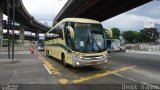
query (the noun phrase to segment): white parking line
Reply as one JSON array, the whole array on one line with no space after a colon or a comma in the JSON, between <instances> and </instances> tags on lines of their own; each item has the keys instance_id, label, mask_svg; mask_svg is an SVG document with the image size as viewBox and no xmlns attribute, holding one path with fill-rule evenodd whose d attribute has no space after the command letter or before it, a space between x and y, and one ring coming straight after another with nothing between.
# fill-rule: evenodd
<instances>
[{"instance_id":1,"label":"white parking line","mask_svg":"<svg viewBox=\"0 0 160 90\"><path fill-rule=\"evenodd\" d=\"M114 73L114 75L124 78L125 78L132 81L142 84L147 85L150 87L152 87L156 89L160 89L160 87L153 85L143 82L141 82L137 80L124 76L120 74Z\"/></svg>"},{"instance_id":2,"label":"white parking line","mask_svg":"<svg viewBox=\"0 0 160 90\"><path fill-rule=\"evenodd\" d=\"M130 78L129 78L125 76L123 76L119 74L115 73L114 75L121 77L126 78L129 80L139 83L140 82L134 79Z\"/></svg>"},{"instance_id":3,"label":"white parking line","mask_svg":"<svg viewBox=\"0 0 160 90\"><path fill-rule=\"evenodd\" d=\"M52 73L45 64L43 64L46 69L47 70L49 74L53 74Z\"/></svg>"}]
</instances>

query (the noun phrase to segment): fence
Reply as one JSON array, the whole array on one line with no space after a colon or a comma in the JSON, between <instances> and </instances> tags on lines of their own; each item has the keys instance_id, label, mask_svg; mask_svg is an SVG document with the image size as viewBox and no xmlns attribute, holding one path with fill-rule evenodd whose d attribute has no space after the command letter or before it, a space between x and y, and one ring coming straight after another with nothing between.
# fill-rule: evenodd
<instances>
[{"instance_id":1,"label":"fence","mask_svg":"<svg viewBox=\"0 0 160 90\"><path fill-rule=\"evenodd\" d=\"M128 44L126 45L126 49L132 49L136 50L149 51L160 51L160 44L150 43L141 43L137 44Z\"/></svg>"}]
</instances>

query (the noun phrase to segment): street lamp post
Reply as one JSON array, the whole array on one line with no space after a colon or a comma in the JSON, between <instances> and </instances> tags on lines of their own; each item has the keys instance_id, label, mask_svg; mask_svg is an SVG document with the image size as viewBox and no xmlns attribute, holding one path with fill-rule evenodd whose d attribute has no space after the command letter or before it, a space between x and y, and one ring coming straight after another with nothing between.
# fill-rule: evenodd
<instances>
[{"instance_id":1,"label":"street lamp post","mask_svg":"<svg viewBox=\"0 0 160 90\"><path fill-rule=\"evenodd\" d=\"M54 12L55 14L54 5L59 1L63 1L61 0L53 0L53 22L55 17L55 16ZM54 25L54 21L53 24L51 25Z\"/></svg>"}]
</instances>

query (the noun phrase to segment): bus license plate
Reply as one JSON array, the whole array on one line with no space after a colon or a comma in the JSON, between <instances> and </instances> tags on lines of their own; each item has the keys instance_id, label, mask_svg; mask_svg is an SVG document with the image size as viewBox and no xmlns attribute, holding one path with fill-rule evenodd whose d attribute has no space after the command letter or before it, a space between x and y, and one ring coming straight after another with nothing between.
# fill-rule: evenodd
<instances>
[{"instance_id":1,"label":"bus license plate","mask_svg":"<svg viewBox=\"0 0 160 90\"><path fill-rule=\"evenodd\" d=\"M98 62L96 61L92 62L90 63L92 64L96 64Z\"/></svg>"}]
</instances>

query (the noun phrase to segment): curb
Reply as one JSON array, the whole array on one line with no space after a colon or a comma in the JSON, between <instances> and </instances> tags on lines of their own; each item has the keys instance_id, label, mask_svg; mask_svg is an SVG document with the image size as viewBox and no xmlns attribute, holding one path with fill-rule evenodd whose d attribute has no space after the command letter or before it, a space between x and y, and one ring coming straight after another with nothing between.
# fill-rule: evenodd
<instances>
[{"instance_id":1,"label":"curb","mask_svg":"<svg viewBox=\"0 0 160 90\"><path fill-rule=\"evenodd\" d=\"M14 64L18 62L18 60L3 60L5 61L0 61L0 65L7 64Z\"/></svg>"}]
</instances>

